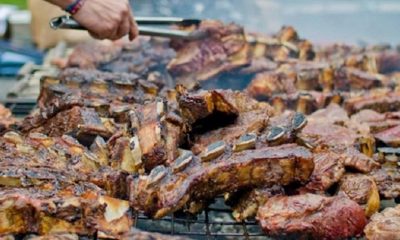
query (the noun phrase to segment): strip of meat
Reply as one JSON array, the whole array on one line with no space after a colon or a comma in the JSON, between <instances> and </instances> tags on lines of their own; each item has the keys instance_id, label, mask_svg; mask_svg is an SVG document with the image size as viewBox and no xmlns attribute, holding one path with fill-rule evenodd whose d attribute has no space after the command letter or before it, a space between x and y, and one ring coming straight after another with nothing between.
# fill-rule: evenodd
<instances>
[{"instance_id":1,"label":"strip of meat","mask_svg":"<svg viewBox=\"0 0 400 240\"><path fill-rule=\"evenodd\" d=\"M371 218L369 224L365 227L364 231L365 235L368 240L378 240L383 239L400 240L400 205L397 205L396 207L384 209L382 212L374 214Z\"/></svg>"},{"instance_id":2,"label":"strip of meat","mask_svg":"<svg viewBox=\"0 0 400 240\"><path fill-rule=\"evenodd\" d=\"M344 196L327 197L313 194L306 194L294 196L279 196L270 198L265 205L258 210L257 218L262 228L266 234L274 236L290 235L294 234L298 239L300 236L311 237L314 239L343 239L351 237L355 237L361 235L365 225L367 224L367 220L365 216L364 211L357 203Z\"/></svg>"},{"instance_id":3,"label":"strip of meat","mask_svg":"<svg viewBox=\"0 0 400 240\"><path fill-rule=\"evenodd\" d=\"M340 183L339 194L343 193L351 199L361 205L364 205L365 211L366 216L369 217L378 211L380 207L380 200L378 188L373 178L362 174L347 174L341 179Z\"/></svg>"},{"instance_id":4,"label":"strip of meat","mask_svg":"<svg viewBox=\"0 0 400 240\"><path fill-rule=\"evenodd\" d=\"M393 127L379 132L375 134L376 139L382 142L388 146L393 147L400 147L400 125Z\"/></svg>"},{"instance_id":5,"label":"strip of meat","mask_svg":"<svg viewBox=\"0 0 400 240\"><path fill-rule=\"evenodd\" d=\"M361 93L356 96L346 99L344 103L344 108L351 114L358 112L364 109L370 109L381 113L393 111L400 111L400 92L396 91L397 90L392 91L387 89L377 89L366 92Z\"/></svg>"},{"instance_id":6,"label":"strip of meat","mask_svg":"<svg viewBox=\"0 0 400 240\"><path fill-rule=\"evenodd\" d=\"M169 72L177 79L177 82L185 85L190 88L193 82L206 80L222 72L228 71L238 67L249 63L248 49L249 47L243 29L237 25L233 24L224 25L223 22L208 20L202 22L196 31L206 32L209 36L205 39L181 43L179 42L172 43L177 53L175 58L171 60L167 67Z\"/></svg>"},{"instance_id":7,"label":"strip of meat","mask_svg":"<svg viewBox=\"0 0 400 240\"><path fill-rule=\"evenodd\" d=\"M236 153L229 153L229 149L225 149L224 144L216 143L209 147L200 157L196 157L189 153L184 154L180 159L175 160L176 164L169 168L158 167L152 170L149 176L144 176L130 179L130 200L133 207L138 210L143 211L148 215L154 218L160 218L183 207L188 201L199 199L210 199L220 194L244 188L278 184L286 185L295 181L304 182L308 180L314 166L311 153L305 148L294 145L283 145L278 147L264 148ZM222 154L221 150L228 152L219 157L215 158Z\"/></svg>"},{"instance_id":8,"label":"strip of meat","mask_svg":"<svg viewBox=\"0 0 400 240\"><path fill-rule=\"evenodd\" d=\"M99 237L108 237L115 238L124 233L129 232L133 224L128 202L101 195L98 191L94 191L83 186L73 186L65 188L49 190L32 188L26 189L2 189L0 195L0 218L2 223L0 227L0 235L5 234L18 234L37 233L41 234L58 233L75 233L81 235L93 236L96 232Z\"/></svg>"}]
</instances>

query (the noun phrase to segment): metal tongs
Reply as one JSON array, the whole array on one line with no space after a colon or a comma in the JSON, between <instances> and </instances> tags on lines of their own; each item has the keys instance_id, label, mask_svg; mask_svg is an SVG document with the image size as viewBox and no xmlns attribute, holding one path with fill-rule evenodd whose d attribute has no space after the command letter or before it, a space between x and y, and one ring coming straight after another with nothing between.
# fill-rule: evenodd
<instances>
[{"instance_id":1,"label":"metal tongs","mask_svg":"<svg viewBox=\"0 0 400 240\"><path fill-rule=\"evenodd\" d=\"M196 26L200 24L201 20L197 19L189 19L170 17L136 17L135 19L138 25L139 35L154 36L160 37L175 38L187 40L193 40L205 38L207 36L206 32L199 31L195 31L191 32L166 28L154 27L148 25L160 25L164 26L168 25L187 26L196 25ZM67 29L84 30L88 30L82 26L70 16L66 15L54 18L50 22L50 27L55 30L60 29Z\"/></svg>"}]
</instances>

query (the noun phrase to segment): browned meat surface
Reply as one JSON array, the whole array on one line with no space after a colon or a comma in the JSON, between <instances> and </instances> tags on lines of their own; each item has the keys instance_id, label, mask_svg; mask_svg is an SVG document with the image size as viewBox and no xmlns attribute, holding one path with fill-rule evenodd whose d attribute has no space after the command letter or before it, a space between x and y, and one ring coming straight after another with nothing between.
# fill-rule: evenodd
<instances>
[{"instance_id":1,"label":"browned meat surface","mask_svg":"<svg viewBox=\"0 0 400 240\"><path fill-rule=\"evenodd\" d=\"M247 87L247 92L253 97L257 99L268 99L275 94L280 94L285 93L290 94L296 92L295 81L291 78L283 73L280 73L275 71L266 72L258 73L252 80Z\"/></svg>"},{"instance_id":2,"label":"browned meat surface","mask_svg":"<svg viewBox=\"0 0 400 240\"><path fill-rule=\"evenodd\" d=\"M129 231L133 223L131 219L131 215L128 201L120 200L101 195L96 189L91 189L85 186L72 186L59 189L38 189L34 188L24 189L2 189L0 193L1 219L0 235L5 234L16 234L37 233L41 234L58 233L75 233L81 235L93 236L97 232L99 237L104 236L115 237Z\"/></svg>"},{"instance_id":3,"label":"browned meat surface","mask_svg":"<svg viewBox=\"0 0 400 240\"><path fill-rule=\"evenodd\" d=\"M308 121L324 122L328 122L334 124L343 126L343 125L347 124L349 120L350 120L346 111L336 103L331 103L331 104L326 107L326 108L318 110L313 113L309 116L308 117Z\"/></svg>"},{"instance_id":4,"label":"browned meat surface","mask_svg":"<svg viewBox=\"0 0 400 240\"><path fill-rule=\"evenodd\" d=\"M277 184L286 185L295 181L302 182L307 181L314 166L313 162L312 155L307 149L294 145L283 145L278 147L266 148L244 151L237 153L232 153L219 143L211 146L199 158L187 153L180 159L175 160L176 164L169 168L159 167L153 169L150 175L137 178L132 178L130 182L130 200L132 205L135 209L143 211L147 214L155 218L159 218L180 209L190 200L201 199L210 199L219 194L230 192L245 188ZM222 156L212 160L211 156L216 157L217 150ZM224 155L219 149L226 150Z\"/></svg>"},{"instance_id":5,"label":"browned meat surface","mask_svg":"<svg viewBox=\"0 0 400 240\"><path fill-rule=\"evenodd\" d=\"M194 98L190 95L182 97L180 102L180 106L183 111L183 115L190 119L195 119L192 135L193 146L191 149L193 153L198 154L203 151L206 147L214 142L222 140L229 144L233 144L237 139L246 134L250 133L258 135L265 128L272 113L272 109L268 104L258 102L243 93L225 90L223 91L213 91L206 95L204 105L199 104L200 97ZM213 127L213 122L221 121L223 126L217 128ZM199 115L200 111L204 114ZM200 110L202 108L205 110Z\"/></svg>"},{"instance_id":6,"label":"browned meat surface","mask_svg":"<svg viewBox=\"0 0 400 240\"><path fill-rule=\"evenodd\" d=\"M256 188L250 191L241 192L237 193L234 193L232 197L233 201L234 201L232 205L233 215L236 221L241 222L249 218L253 218L256 216L258 208L264 205L268 200L270 198L277 195L284 195L285 191L281 186L276 185L272 187L260 188Z\"/></svg>"},{"instance_id":7,"label":"browned meat surface","mask_svg":"<svg viewBox=\"0 0 400 240\"><path fill-rule=\"evenodd\" d=\"M366 216L369 217L378 211L380 207L380 198L378 188L373 178L369 176L361 174L347 174L341 179L340 183L339 194L343 193L351 199L359 204L364 206Z\"/></svg>"},{"instance_id":8,"label":"browned meat surface","mask_svg":"<svg viewBox=\"0 0 400 240\"><path fill-rule=\"evenodd\" d=\"M96 68L99 64L107 62L111 60L117 56L121 51L121 47L117 45L109 43L99 43L91 42L89 43L85 43L77 46L74 50L69 57L68 61L67 66L72 67L77 67L85 69L92 69Z\"/></svg>"},{"instance_id":9,"label":"browned meat surface","mask_svg":"<svg viewBox=\"0 0 400 240\"><path fill-rule=\"evenodd\" d=\"M75 136L79 139L84 139L87 137L99 135L105 137L110 137L112 133L103 125L100 118L97 113L93 109L87 108L83 108L76 106L68 110L62 111L57 114L52 118L40 120L38 121L40 125L36 125L30 126L28 124L24 125L23 124L25 133L31 132L35 132L44 134L53 137L59 137L65 134L71 134Z\"/></svg>"},{"instance_id":10,"label":"browned meat surface","mask_svg":"<svg viewBox=\"0 0 400 240\"><path fill-rule=\"evenodd\" d=\"M310 182L306 185L306 189L310 191L315 191L315 192L328 190L332 185L338 182L343 176L345 172L345 168L344 163L346 156L343 154L338 154L331 151L327 151L314 154L314 164L315 166L312 174L310 178Z\"/></svg>"},{"instance_id":11,"label":"browned meat surface","mask_svg":"<svg viewBox=\"0 0 400 240\"><path fill-rule=\"evenodd\" d=\"M393 147L399 147L400 145L400 126L396 126L379 132L375 134L376 139L384 143L388 146Z\"/></svg>"},{"instance_id":12,"label":"browned meat surface","mask_svg":"<svg viewBox=\"0 0 400 240\"><path fill-rule=\"evenodd\" d=\"M351 114L356 113L362 110L366 109L370 109L381 113L393 111L398 111L400 108L400 92L396 91L391 91L384 89L378 89L376 90L372 90L347 99L345 100L344 105L345 109Z\"/></svg>"},{"instance_id":13,"label":"browned meat surface","mask_svg":"<svg viewBox=\"0 0 400 240\"><path fill-rule=\"evenodd\" d=\"M177 52L176 56L168 65L169 72L176 78L178 83L182 83L189 87L196 81L206 80L218 74L244 65L249 63L250 59L248 55L248 45L243 28L237 25L233 24L224 25L222 22L210 20L207 20L202 22L196 31L206 32L209 36L205 39L181 43L173 43Z\"/></svg>"},{"instance_id":14,"label":"browned meat surface","mask_svg":"<svg viewBox=\"0 0 400 240\"><path fill-rule=\"evenodd\" d=\"M308 194L293 196L279 196L270 198L265 205L258 210L257 218L260 222L260 224L266 234L274 236L290 235L293 234L297 236L307 236L316 239L344 239L361 235L367 222L363 209L355 202L344 196L327 197L319 195Z\"/></svg>"},{"instance_id":15,"label":"browned meat surface","mask_svg":"<svg viewBox=\"0 0 400 240\"><path fill-rule=\"evenodd\" d=\"M365 236L368 240L380 240L384 239L399 240L400 238L400 205L396 206L398 207L384 209L382 212L374 214L371 218L370 222L365 228L364 232Z\"/></svg>"}]
</instances>

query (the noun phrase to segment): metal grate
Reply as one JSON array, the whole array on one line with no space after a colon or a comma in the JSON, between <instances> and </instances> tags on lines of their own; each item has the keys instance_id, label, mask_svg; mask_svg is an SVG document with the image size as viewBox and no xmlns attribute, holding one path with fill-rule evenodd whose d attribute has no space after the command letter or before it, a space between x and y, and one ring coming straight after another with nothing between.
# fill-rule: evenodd
<instances>
[{"instance_id":1,"label":"metal grate","mask_svg":"<svg viewBox=\"0 0 400 240\"><path fill-rule=\"evenodd\" d=\"M10 109L15 117L20 118L22 118L30 114L32 111L36 106L36 101L27 100L19 99L8 99L4 101L3 102L4 106Z\"/></svg>"},{"instance_id":2,"label":"metal grate","mask_svg":"<svg viewBox=\"0 0 400 240\"><path fill-rule=\"evenodd\" d=\"M262 231L257 222L254 220L242 222L237 222L233 219L231 209L225 205L222 196L216 199L215 203L206 208L202 213L194 217L190 215L183 214L177 215L171 215L158 220L152 220L142 214L135 214L135 227L146 231L174 235L186 236L193 239L268 239Z\"/></svg>"}]
</instances>

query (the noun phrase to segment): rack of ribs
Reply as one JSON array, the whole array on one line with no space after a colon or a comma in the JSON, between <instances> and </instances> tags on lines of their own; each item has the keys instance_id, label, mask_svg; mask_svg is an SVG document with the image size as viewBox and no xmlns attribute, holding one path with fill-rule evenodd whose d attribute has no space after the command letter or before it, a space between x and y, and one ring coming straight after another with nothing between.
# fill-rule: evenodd
<instances>
[{"instance_id":1,"label":"rack of ribs","mask_svg":"<svg viewBox=\"0 0 400 240\"><path fill-rule=\"evenodd\" d=\"M168 168L161 166L154 168L148 176L130 177L130 199L132 207L154 218L159 218L183 208L190 200L202 199L210 199L220 194L244 188L278 184L287 185L293 182L306 182L314 167L312 155L306 148L295 145L284 145L276 147L267 147L239 152L232 152L224 142L218 142L211 145L200 155L196 156L189 152L184 153Z\"/></svg>"}]
</instances>

